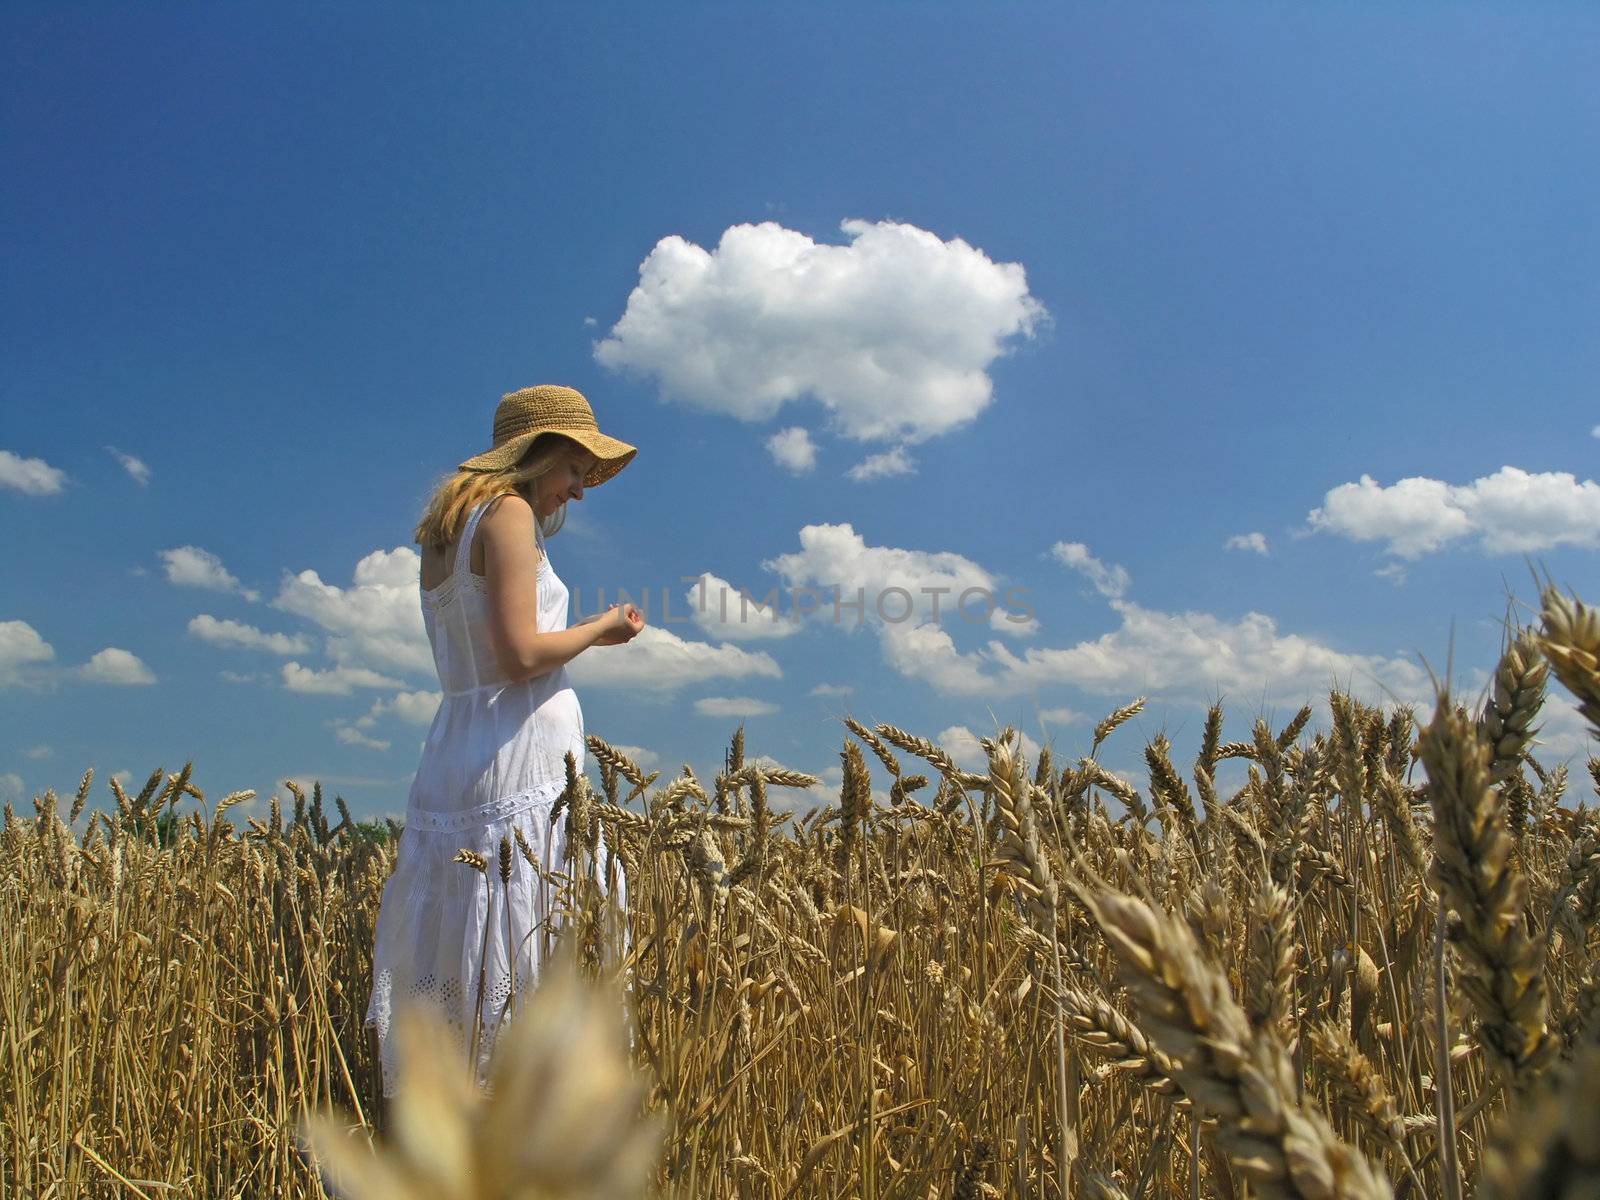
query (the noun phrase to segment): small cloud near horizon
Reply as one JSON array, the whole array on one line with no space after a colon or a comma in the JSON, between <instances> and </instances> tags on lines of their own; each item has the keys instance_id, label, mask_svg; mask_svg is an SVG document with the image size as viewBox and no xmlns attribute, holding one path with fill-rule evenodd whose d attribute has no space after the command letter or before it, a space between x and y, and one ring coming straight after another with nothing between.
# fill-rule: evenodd
<instances>
[{"instance_id":1,"label":"small cloud near horizon","mask_svg":"<svg viewBox=\"0 0 1600 1200\"><path fill-rule=\"evenodd\" d=\"M54 495L61 492L67 480L66 473L38 458L26 458L7 450L0 449L0 487L8 487L25 495L42 496Z\"/></svg>"},{"instance_id":2,"label":"small cloud near horizon","mask_svg":"<svg viewBox=\"0 0 1600 1200\"><path fill-rule=\"evenodd\" d=\"M148 465L141 459L131 454L126 453L113 446L107 445L104 449L117 460L131 478L141 486L147 486L151 477L151 471Z\"/></svg>"}]
</instances>

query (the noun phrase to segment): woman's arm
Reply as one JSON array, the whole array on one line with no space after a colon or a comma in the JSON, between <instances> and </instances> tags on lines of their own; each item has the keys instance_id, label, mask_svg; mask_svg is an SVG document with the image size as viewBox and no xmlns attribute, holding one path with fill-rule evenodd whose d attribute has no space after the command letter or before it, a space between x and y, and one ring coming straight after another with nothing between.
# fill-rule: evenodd
<instances>
[{"instance_id":1,"label":"woman's arm","mask_svg":"<svg viewBox=\"0 0 1600 1200\"><path fill-rule=\"evenodd\" d=\"M611 605L605 613L592 614L575 623L570 628L575 628L595 622L606 622L614 626L619 605ZM594 644L601 646L608 646L624 644L631 639L631 635L613 628L602 633Z\"/></svg>"},{"instance_id":2,"label":"woman's arm","mask_svg":"<svg viewBox=\"0 0 1600 1200\"><path fill-rule=\"evenodd\" d=\"M515 681L538 677L565 665L587 648L598 643L610 630L608 621L585 622L562 631L539 632L537 622L537 572L541 555L535 542L533 509L520 496L509 495L498 499L480 522L488 601L490 631L498 664L506 676Z\"/></svg>"}]
</instances>

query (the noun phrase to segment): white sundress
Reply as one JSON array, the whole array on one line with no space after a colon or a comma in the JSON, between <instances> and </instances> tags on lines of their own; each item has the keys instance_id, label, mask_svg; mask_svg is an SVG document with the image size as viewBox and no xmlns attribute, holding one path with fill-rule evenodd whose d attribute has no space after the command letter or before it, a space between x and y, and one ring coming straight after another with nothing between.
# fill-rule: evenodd
<instances>
[{"instance_id":1,"label":"white sundress","mask_svg":"<svg viewBox=\"0 0 1600 1200\"><path fill-rule=\"evenodd\" d=\"M556 889L533 872L515 844L518 828L547 871L564 868L566 816L552 827L551 807L565 787L565 754L572 751L581 773L585 764L583 715L565 667L522 682L506 681L497 663L488 627L486 581L470 571L470 550L481 516L495 497L473 508L458 542L452 574L437 588L420 591L423 615L442 689L442 701L430 727L410 794L395 868L383 891L375 935L372 988L365 1023L376 1028L385 1096L394 1096L398 1071L390 1024L396 1007L421 1000L435 1006L460 1036L463 1062L468 1058L481 963L483 968L483 1023L477 1067L479 1084L484 1083L496 1028L511 988L511 957L516 954L516 991L523 998L538 976L547 925L557 916ZM550 632L567 628L569 591L555 573L536 525L536 541L542 553L537 575L539 631ZM509 890L511 934L506 933L506 895L497 870L501 837L512 838L513 868ZM453 859L465 847L489 859L488 888L481 873ZM620 873L616 899L626 898Z\"/></svg>"}]
</instances>

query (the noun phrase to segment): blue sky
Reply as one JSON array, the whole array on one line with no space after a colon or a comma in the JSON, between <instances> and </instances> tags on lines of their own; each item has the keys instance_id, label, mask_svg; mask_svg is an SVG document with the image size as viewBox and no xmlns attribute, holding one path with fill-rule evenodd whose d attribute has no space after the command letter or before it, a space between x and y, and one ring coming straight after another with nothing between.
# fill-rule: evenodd
<instances>
[{"instance_id":1,"label":"blue sky","mask_svg":"<svg viewBox=\"0 0 1600 1200\"><path fill-rule=\"evenodd\" d=\"M1597 237L1600 14L1576 5L1120 6L161 6L7 6L0 16L0 219L10 234L0 302L6 374L0 418L0 795L71 789L85 766L134 777L193 758L208 792L319 778L364 814L400 813L434 699L409 534L432 482L482 448L501 392L542 381L581 387L607 429L641 447L629 469L576 506L550 557L587 612L603 586L653 597L651 635L573 665L588 727L665 770L713 768L741 716L753 751L836 778L842 713L909 726L963 751L1002 720L1078 754L1100 714L1140 693L1151 702L1107 760L1136 775L1142 741L1162 730L1192 755L1205 701L1222 695L1235 737L1346 680L1366 695L1426 699L1425 658L1475 689L1495 657L1509 595L1533 601L1529 562L1595 599L1600 272ZM796 619L788 599L764 627L659 620L664 589L682 618L701 574L764 597L773 587L867 588L869 620ZM1018 589L1030 623L870 615L895 586ZM1552 757L1584 753L1583 724L1559 705L1546 727Z\"/></svg>"}]
</instances>

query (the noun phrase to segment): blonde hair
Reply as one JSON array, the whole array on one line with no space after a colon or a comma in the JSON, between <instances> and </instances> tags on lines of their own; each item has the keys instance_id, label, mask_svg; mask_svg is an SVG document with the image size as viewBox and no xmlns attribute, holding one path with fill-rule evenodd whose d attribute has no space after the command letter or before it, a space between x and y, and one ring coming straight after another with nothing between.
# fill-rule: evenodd
<instances>
[{"instance_id":1,"label":"blonde hair","mask_svg":"<svg viewBox=\"0 0 1600 1200\"><path fill-rule=\"evenodd\" d=\"M459 539L471 511L484 500L506 493L515 493L533 505L535 481L560 463L569 452L584 449L580 444L557 433L546 433L536 437L520 460L510 468L491 472L458 470L442 478L436 485L414 533L415 543L442 551ZM535 516L544 537L553 536L564 524L566 509L564 504L549 518Z\"/></svg>"}]
</instances>

